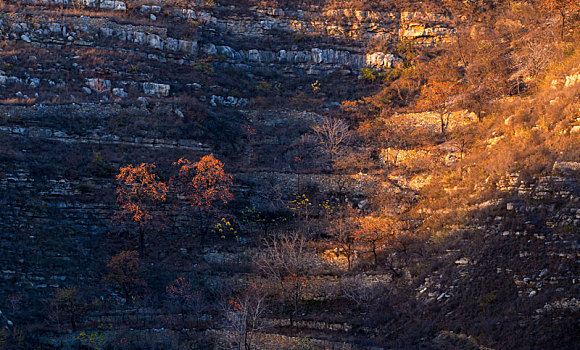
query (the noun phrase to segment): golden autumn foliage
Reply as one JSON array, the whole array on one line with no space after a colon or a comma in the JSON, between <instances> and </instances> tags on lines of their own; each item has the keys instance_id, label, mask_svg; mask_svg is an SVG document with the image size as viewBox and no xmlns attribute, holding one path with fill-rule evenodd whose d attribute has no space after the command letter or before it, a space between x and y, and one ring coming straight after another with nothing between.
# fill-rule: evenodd
<instances>
[{"instance_id":1,"label":"golden autumn foliage","mask_svg":"<svg viewBox=\"0 0 580 350\"><path fill-rule=\"evenodd\" d=\"M417 105L420 109L434 111L440 113L441 133L444 135L449 124L450 113L448 113L448 108L455 103L462 91L461 87L457 83L446 81L431 81L421 88L420 98Z\"/></svg>"},{"instance_id":2,"label":"golden autumn foliage","mask_svg":"<svg viewBox=\"0 0 580 350\"><path fill-rule=\"evenodd\" d=\"M359 220L359 228L355 231L354 236L355 242L359 243L368 247L369 251L373 253L374 263L376 266L377 262L377 251L394 238L395 238L398 233L395 222L392 218L373 216L367 216Z\"/></svg>"},{"instance_id":3,"label":"golden autumn foliage","mask_svg":"<svg viewBox=\"0 0 580 350\"><path fill-rule=\"evenodd\" d=\"M230 190L233 183L231 175L225 172L223 163L210 154L201 158L198 162L194 163L185 158L181 158L174 164L180 167L178 175L178 179L186 196L190 202L190 205L208 211L210 210L216 201L220 201L225 204L232 200L234 197Z\"/></svg>"},{"instance_id":4,"label":"golden autumn foliage","mask_svg":"<svg viewBox=\"0 0 580 350\"><path fill-rule=\"evenodd\" d=\"M561 24L561 37L564 38L565 30L566 18L568 13L571 12L578 11L580 8L580 0L539 0L537 4L540 10L547 13L551 15L557 14L561 16L562 23Z\"/></svg>"},{"instance_id":5,"label":"golden autumn foliage","mask_svg":"<svg viewBox=\"0 0 580 350\"><path fill-rule=\"evenodd\" d=\"M539 0L538 5L540 9L546 12L553 13L558 13L577 10L580 8L580 0Z\"/></svg>"},{"instance_id":6,"label":"golden autumn foliage","mask_svg":"<svg viewBox=\"0 0 580 350\"><path fill-rule=\"evenodd\" d=\"M147 221L152 219L151 211L146 207L149 202L163 201L166 199L167 191L167 187L165 183L161 182L153 172L156 168L154 164L143 163L140 165L129 165L121 168L119 173L116 178L118 183L117 194L117 200L120 205L122 216L130 217L132 221L139 222Z\"/></svg>"},{"instance_id":7,"label":"golden autumn foliage","mask_svg":"<svg viewBox=\"0 0 580 350\"><path fill-rule=\"evenodd\" d=\"M167 187L165 183L161 182L153 172L156 168L154 164L143 163L140 165L128 165L120 169L120 173L116 177L118 185L117 192L117 202L119 203L121 211L119 215L123 218L127 218L139 225L139 234L140 254L143 258L144 244L144 233L146 224L153 219L151 204L166 200L167 191Z\"/></svg>"},{"instance_id":8,"label":"golden autumn foliage","mask_svg":"<svg viewBox=\"0 0 580 350\"><path fill-rule=\"evenodd\" d=\"M445 81L429 81L421 90L420 99L417 106L421 109L430 110L445 110L450 103L452 103L454 98L460 93L461 89L456 83Z\"/></svg>"}]
</instances>

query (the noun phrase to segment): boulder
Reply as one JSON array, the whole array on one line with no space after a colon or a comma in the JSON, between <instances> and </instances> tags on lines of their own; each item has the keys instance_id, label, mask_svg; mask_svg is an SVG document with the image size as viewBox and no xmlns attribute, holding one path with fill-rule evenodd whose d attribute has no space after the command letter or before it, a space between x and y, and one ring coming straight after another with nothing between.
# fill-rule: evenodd
<instances>
[{"instance_id":1,"label":"boulder","mask_svg":"<svg viewBox=\"0 0 580 350\"><path fill-rule=\"evenodd\" d=\"M40 84L40 79L38 78L31 78L28 83L30 87L35 88L37 88Z\"/></svg>"},{"instance_id":2,"label":"boulder","mask_svg":"<svg viewBox=\"0 0 580 350\"><path fill-rule=\"evenodd\" d=\"M170 85L166 84L161 84L150 82L145 82L147 83L143 83L143 92L148 95L153 95L159 97L165 97L169 96L170 89Z\"/></svg>"},{"instance_id":3,"label":"boulder","mask_svg":"<svg viewBox=\"0 0 580 350\"><path fill-rule=\"evenodd\" d=\"M165 49L169 51L178 51L179 49L179 40L172 38L167 38L164 45Z\"/></svg>"},{"instance_id":4,"label":"boulder","mask_svg":"<svg viewBox=\"0 0 580 350\"><path fill-rule=\"evenodd\" d=\"M458 159L455 153L450 153L445 156L444 162L446 166L450 166L458 162Z\"/></svg>"},{"instance_id":5,"label":"boulder","mask_svg":"<svg viewBox=\"0 0 580 350\"><path fill-rule=\"evenodd\" d=\"M386 54L381 52L377 52L372 54L366 55L366 65L372 67L393 68L395 64L399 61L394 55L390 54Z\"/></svg>"},{"instance_id":6,"label":"boulder","mask_svg":"<svg viewBox=\"0 0 580 350\"><path fill-rule=\"evenodd\" d=\"M147 37L147 42L149 46L156 49L163 50L163 41L162 41L160 36L156 34L149 34Z\"/></svg>"},{"instance_id":7,"label":"boulder","mask_svg":"<svg viewBox=\"0 0 580 350\"><path fill-rule=\"evenodd\" d=\"M216 47L214 44L210 43L211 44L206 45L203 47L203 51L208 55L214 55L218 52Z\"/></svg>"},{"instance_id":8,"label":"boulder","mask_svg":"<svg viewBox=\"0 0 580 350\"><path fill-rule=\"evenodd\" d=\"M7 329L8 329L13 326L13 324L10 320L6 318L1 310L0 311L0 329L4 328Z\"/></svg>"},{"instance_id":9,"label":"boulder","mask_svg":"<svg viewBox=\"0 0 580 350\"><path fill-rule=\"evenodd\" d=\"M258 50L254 49L250 50L249 49L248 55L248 59L253 62L258 62L260 59L260 53Z\"/></svg>"},{"instance_id":10,"label":"boulder","mask_svg":"<svg viewBox=\"0 0 580 350\"><path fill-rule=\"evenodd\" d=\"M220 105L227 107L244 107L248 105L249 104L249 100L245 98L240 98L232 96L227 96L227 97L212 95L210 102L211 105L215 107L219 104Z\"/></svg>"},{"instance_id":11,"label":"boulder","mask_svg":"<svg viewBox=\"0 0 580 350\"><path fill-rule=\"evenodd\" d=\"M217 53L230 59L233 59L240 58L240 56L235 50L228 46L217 46Z\"/></svg>"},{"instance_id":12,"label":"boulder","mask_svg":"<svg viewBox=\"0 0 580 350\"><path fill-rule=\"evenodd\" d=\"M580 73L576 73L569 76L566 76L566 79L564 85L566 87L570 87L580 83Z\"/></svg>"},{"instance_id":13,"label":"boulder","mask_svg":"<svg viewBox=\"0 0 580 350\"><path fill-rule=\"evenodd\" d=\"M194 55L198 53L198 45L196 41L178 40L178 50L181 51L190 53Z\"/></svg>"},{"instance_id":14,"label":"boulder","mask_svg":"<svg viewBox=\"0 0 580 350\"><path fill-rule=\"evenodd\" d=\"M97 78L90 78L85 80L88 87L92 90L96 92L103 92L111 89L111 82L112 81L103 79Z\"/></svg>"},{"instance_id":15,"label":"boulder","mask_svg":"<svg viewBox=\"0 0 580 350\"><path fill-rule=\"evenodd\" d=\"M195 11L191 9L182 9L180 15L179 13L179 17L190 20L196 20L197 18Z\"/></svg>"},{"instance_id":16,"label":"boulder","mask_svg":"<svg viewBox=\"0 0 580 350\"><path fill-rule=\"evenodd\" d=\"M118 11L126 11L127 8L125 2L121 1L117 1L103 0L100 4L100 8L103 9L108 9Z\"/></svg>"},{"instance_id":17,"label":"boulder","mask_svg":"<svg viewBox=\"0 0 580 350\"><path fill-rule=\"evenodd\" d=\"M143 106L147 106L149 103L148 99L145 97L141 97L137 98L137 101Z\"/></svg>"},{"instance_id":18,"label":"boulder","mask_svg":"<svg viewBox=\"0 0 580 350\"><path fill-rule=\"evenodd\" d=\"M111 91L113 91L113 95L118 96L116 97L124 98L128 97L128 93L123 90L125 89L121 88L115 88Z\"/></svg>"},{"instance_id":19,"label":"boulder","mask_svg":"<svg viewBox=\"0 0 580 350\"><path fill-rule=\"evenodd\" d=\"M558 162L555 162L553 167L553 171L558 173L567 174L576 172L580 172L580 162L579 162L578 162L556 161Z\"/></svg>"}]
</instances>

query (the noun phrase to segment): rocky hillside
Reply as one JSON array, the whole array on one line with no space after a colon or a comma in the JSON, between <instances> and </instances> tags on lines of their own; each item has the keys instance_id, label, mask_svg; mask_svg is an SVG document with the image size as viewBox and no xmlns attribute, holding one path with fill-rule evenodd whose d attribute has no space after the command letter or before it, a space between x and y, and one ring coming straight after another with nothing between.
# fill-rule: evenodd
<instances>
[{"instance_id":1,"label":"rocky hillside","mask_svg":"<svg viewBox=\"0 0 580 350\"><path fill-rule=\"evenodd\" d=\"M111 1L25 0L0 3L0 343L0 348L94 349L191 348L301 349L462 348L573 348L578 340L580 217L578 66L575 29L553 43L560 65L527 58L545 48L521 32L540 22L553 31L556 21L540 17L524 0L506 10L499 5L427 2L287 1ZM233 200L216 201L207 212L193 205L177 184L180 157L195 162L210 154L221 161L232 178ZM155 163L157 178L169 187L166 202L145 205L153 217L146 225L123 218L116 191L122 166ZM425 92L446 82L455 95L438 100ZM139 259L139 233L146 236ZM513 66L502 67L507 56Z\"/></svg>"}]
</instances>

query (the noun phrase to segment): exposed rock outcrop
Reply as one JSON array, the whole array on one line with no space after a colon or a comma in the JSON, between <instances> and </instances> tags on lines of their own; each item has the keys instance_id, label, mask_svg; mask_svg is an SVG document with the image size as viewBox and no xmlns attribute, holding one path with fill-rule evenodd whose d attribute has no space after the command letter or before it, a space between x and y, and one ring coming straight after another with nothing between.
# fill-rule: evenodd
<instances>
[{"instance_id":1,"label":"exposed rock outcrop","mask_svg":"<svg viewBox=\"0 0 580 350\"><path fill-rule=\"evenodd\" d=\"M147 83L143 83L143 92L147 95L151 95L159 97L165 97L169 96L170 90L170 85L150 82L145 82Z\"/></svg>"}]
</instances>

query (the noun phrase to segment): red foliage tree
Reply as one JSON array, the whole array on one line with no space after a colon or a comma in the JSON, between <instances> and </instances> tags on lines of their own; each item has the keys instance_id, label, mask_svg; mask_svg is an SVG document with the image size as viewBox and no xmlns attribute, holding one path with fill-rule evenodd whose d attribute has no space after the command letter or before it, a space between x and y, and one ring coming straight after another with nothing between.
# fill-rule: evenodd
<instances>
[{"instance_id":1,"label":"red foliage tree","mask_svg":"<svg viewBox=\"0 0 580 350\"><path fill-rule=\"evenodd\" d=\"M185 158L179 159L174 165L179 166L179 171L177 177L173 182L177 184L178 189L187 199L191 206L199 210L201 219L203 224L203 215L208 214L215 209L216 202L227 203L233 199L233 195L230 190L233 184L231 175L225 172L223 163L210 154L201 158L198 162L194 163Z\"/></svg>"},{"instance_id":2,"label":"red foliage tree","mask_svg":"<svg viewBox=\"0 0 580 350\"><path fill-rule=\"evenodd\" d=\"M165 183L161 182L153 172L156 168L154 164L143 163L140 165L130 165L120 168L120 172L116 177L118 185L117 192L117 200L121 208L120 217L136 223L139 228L139 234L140 256L142 258L144 254L144 237L146 226L153 218L152 205L161 201L165 201L167 193L167 187Z\"/></svg>"},{"instance_id":3,"label":"red foliage tree","mask_svg":"<svg viewBox=\"0 0 580 350\"><path fill-rule=\"evenodd\" d=\"M141 265L140 260L136 251L123 251L111 258L110 262L106 265L110 270L110 272L105 279L110 282L115 284L120 292L128 303L134 298L138 290L146 286L145 282L141 276Z\"/></svg>"},{"instance_id":4,"label":"red foliage tree","mask_svg":"<svg viewBox=\"0 0 580 350\"><path fill-rule=\"evenodd\" d=\"M201 294L199 291L195 291L189 282L182 276L174 280L170 285L166 286L166 291L167 295L172 302L180 307L179 311L182 315L183 322L185 321L185 317L188 312L200 305L201 299ZM198 310L192 310L195 311L200 311Z\"/></svg>"}]
</instances>

